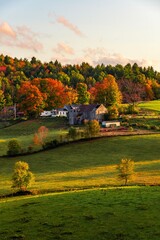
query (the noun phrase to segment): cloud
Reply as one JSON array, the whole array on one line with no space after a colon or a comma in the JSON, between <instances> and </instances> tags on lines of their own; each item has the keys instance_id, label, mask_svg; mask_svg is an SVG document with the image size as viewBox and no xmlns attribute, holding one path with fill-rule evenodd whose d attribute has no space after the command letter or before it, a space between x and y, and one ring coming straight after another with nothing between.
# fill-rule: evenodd
<instances>
[{"instance_id":1,"label":"cloud","mask_svg":"<svg viewBox=\"0 0 160 240\"><path fill-rule=\"evenodd\" d=\"M66 55L65 54L69 55L73 55L74 53L74 49L68 45L67 45L64 43L58 43L56 48L53 49L54 52L62 56Z\"/></svg>"},{"instance_id":2,"label":"cloud","mask_svg":"<svg viewBox=\"0 0 160 240\"><path fill-rule=\"evenodd\" d=\"M153 60L149 60L141 59L142 60L137 59L133 59L126 57L123 55L119 53L109 53L106 49L102 48L98 48L92 49L93 48L88 48L83 51L84 53L83 59L88 62L92 65L95 66L99 64L109 65L113 65L114 66L118 64L125 65L128 63L135 64L133 63L137 63L140 66L144 67L145 66L155 66L157 65L157 61Z\"/></svg>"},{"instance_id":3,"label":"cloud","mask_svg":"<svg viewBox=\"0 0 160 240\"><path fill-rule=\"evenodd\" d=\"M0 24L0 34L6 35L12 37L12 38L16 38L16 33L7 22L4 22Z\"/></svg>"},{"instance_id":4,"label":"cloud","mask_svg":"<svg viewBox=\"0 0 160 240\"><path fill-rule=\"evenodd\" d=\"M64 26L73 32L77 35L81 37L85 36L84 35L77 26L68 21L67 19L62 16L58 16L60 17L56 17L56 21Z\"/></svg>"},{"instance_id":5,"label":"cloud","mask_svg":"<svg viewBox=\"0 0 160 240\"><path fill-rule=\"evenodd\" d=\"M37 52L43 49L43 45L41 44L37 38L39 37L39 35L30 30L28 27L24 26L17 27L13 29L8 23L4 22L0 24L0 43L5 46L22 48L25 49L29 49L34 51Z\"/></svg>"},{"instance_id":6,"label":"cloud","mask_svg":"<svg viewBox=\"0 0 160 240\"><path fill-rule=\"evenodd\" d=\"M52 58L52 60L56 60L56 59L62 63L63 64L80 64L83 62L88 62L90 65L95 66L99 64L110 65L114 66L118 64L120 64L123 66L124 66L129 63L132 65L135 63L136 63L140 66L144 67L153 66L157 71L159 68L159 62L155 60L141 59L142 60L136 59L134 59L126 57L123 55L119 53L110 53L104 48L89 48L82 50L82 52L80 56L71 55L67 57L62 54L58 54L61 52L58 52L58 45L57 48L57 55Z\"/></svg>"},{"instance_id":7,"label":"cloud","mask_svg":"<svg viewBox=\"0 0 160 240\"><path fill-rule=\"evenodd\" d=\"M37 52L43 49L43 45L37 40L37 37L40 36L29 29L29 28L25 26L20 26L22 27L17 27L17 34L19 38L19 41L17 43L17 47L29 49L35 50L33 51Z\"/></svg>"}]
</instances>

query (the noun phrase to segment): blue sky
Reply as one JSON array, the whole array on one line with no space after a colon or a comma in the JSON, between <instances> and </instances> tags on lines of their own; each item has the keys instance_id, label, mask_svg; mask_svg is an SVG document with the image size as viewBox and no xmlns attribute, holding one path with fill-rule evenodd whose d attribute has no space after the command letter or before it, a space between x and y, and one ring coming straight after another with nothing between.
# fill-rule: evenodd
<instances>
[{"instance_id":1,"label":"blue sky","mask_svg":"<svg viewBox=\"0 0 160 240\"><path fill-rule=\"evenodd\" d=\"M160 5L159 0L0 0L0 54L7 54L13 57L24 58L30 59L33 55L42 62L58 60L63 64L73 64L80 63L84 61L94 65L103 63L112 65L119 64L125 65L129 62L132 63L136 62L140 65L145 66L152 65L156 70L160 70Z\"/></svg>"}]
</instances>

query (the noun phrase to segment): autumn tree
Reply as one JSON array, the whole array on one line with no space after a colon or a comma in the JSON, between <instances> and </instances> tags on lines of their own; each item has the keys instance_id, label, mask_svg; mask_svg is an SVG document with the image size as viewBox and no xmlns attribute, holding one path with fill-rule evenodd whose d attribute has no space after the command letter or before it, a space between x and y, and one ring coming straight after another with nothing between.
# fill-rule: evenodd
<instances>
[{"instance_id":1,"label":"autumn tree","mask_svg":"<svg viewBox=\"0 0 160 240\"><path fill-rule=\"evenodd\" d=\"M129 179L131 179L134 173L134 161L130 159L122 159L120 163L117 168L119 172L118 177L122 180L124 180L124 184L127 185Z\"/></svg>"},{"instance_id":2,"label":"autumn tree","mask_svg":"<svg viewBox=\"0 0 160 240\"><path fill-rule=\"evenodd\" d=\"M123 102L126 103L130 103L134 104L139 101L142 101L145 97L146 93L145 95L145 87L144 85L140 83L134 82L132 80L126 79L122 79L118 81L118 84L122 94L123 98Z\"/></svg>"},{"instance_id":3,"label":"autumn tree","mask_svg":"<svg viewBox=\"0 0 160 240\"><path fill-rule=\"evenodd\" d=\"M115 79L112 75L109 75L105 78L104 78L102 82L97 82L94 87L90 89L91 99L93 102L98 103L104 104L106 106L111 106L120 103L122 98L121 93L119 89Z\"/></svg>"},{"instance_id":4,"label":"autumn tree","mask_svg":"<svg viewBox=\"0 0 160 240\"><path fill-rule=\"evenodd\" d=\"M45 100L45 108L48 109L58 108L62 107L67 103L68 99L68 97L66 93L66 89L62 82L50 78L42 79L37 79L39 78L32 80L32 84L36 86L42 94L44 96Z\"/></svg>"},{"instance_id":5,"label":"autumn tree","mask_svg":"<svg viewBox=\"0 0 160 240\"><path fill-rule=\"evenodd\" d=\"M18 106L19 110L24 112L27 115L31 117L33 117L38 116L40 112L41 112L44 107L44 99L43 95L38 88L34 85L33 85L29 82L24 82L21 86L18 92Z\"/></svg>"},{"instance_id":6,"label":"autumn tree","mask_svg":"<svg viewBox=\"0 0 160 240\"><path fill-rule=\"evenodd\" d=\"M66 97L66 104L72 104L76 103L78 99L78 95L77 90L72 88L73 87L67 87L67 85L65 89Z\"/></svg>"},{"instance_id":7,"label":"autumn tree","mask_svg":"<svg viewBox=\"0 0 160 240\"><path fill-rule=\"evenodd\" d=\"M87 90L87 85L84 83L78 83L76 89L78 94L78 98L77 102L81 104L88 104L90 99L90 94Z\"/></svg>"},{"instance_id":8,"label":"autumn tree","mask_svg":"<svg viewBox=\"0 0 160 240\"><path fill-rule=\"evenodd\" d=\"M4 94L2 90L0 90L0 112L4 107L5 103L5 99Z\"/></svg>"},{"instance_id":9,"label":"autumn tree","mask_svg":"<svg viewBox=\"0 0 160 240\"><path fill-rule=\"evenodd\" d=\"M34 134L33 141L35 145L39 145L43 146L48 135L48 128L44 126L40 126L42 127L39 127L38 131Z\"/></svg>"},{"instance_id":10,"label":"autumn tree","mask_svg":"<svg viewBox=\"0 0 160 240\"><path fill-rule=\"evenodd\" d=\"M29 170L29 166L28 163L21 161L19 161L15 163L14 172L12 178L12 188L13 188L17 189L21 191L26 191L28 186L30 186L34 179L34 177L33 173Z\"/></svg>"},{"instance_id":11,"label":"autumn tree","mask_svg":"<svg viewBox=\"0 0 160 240\"><path fill-rule=\"evenodd\" d=\"M148 78L145 84L146 99L147 100L153 100L154 98L154 93L152 87L152 81L149 79Z\"/></svg>"}]
</instances>

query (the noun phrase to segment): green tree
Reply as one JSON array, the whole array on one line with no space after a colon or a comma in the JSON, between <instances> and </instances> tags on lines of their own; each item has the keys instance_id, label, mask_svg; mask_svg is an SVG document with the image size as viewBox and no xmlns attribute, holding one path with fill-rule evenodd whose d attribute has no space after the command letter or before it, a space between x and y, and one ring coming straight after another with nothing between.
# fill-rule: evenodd
<instances>
[{"instance_id":1,"label":"green tree","mask_svg":"<svg viewBox=\"0 0 160 240\"><path fill-rule=\"evenodd\" d=\"M88 104L90 99L90 94L87 90L87 85L84 83L79 83L78 82L77 87L76 89L78 94L78 98L77 102L81 104Z\"/></svg>"},{"instance_id":2,"label":"green tree","mask_svg":"<svg viewBox=\"0 0 160 240\"><path fill-rule=\"evenodd\" d=\"M22 149L20 143L15 139L13 139L9 141L8 144L8 149L7 154L10 156L14 156L19 154L19 152L20 154Z\"/></svg>"},{"instance_id":3,"label":"green tree","mask_svg":"<svg viewBox=\"0 0 160 240\"><path fill-rule=\"evenodd\" d=\"M84 78L82 74L81 74L77 71L72 70L71 73L70 78L71 86L75 88L77 85L77 83L84 82L85 79Z\"/></svg>"},{"instance_id":4,"label":"green tree","mask_svg":"<svg viewBox=\"0 0 160 240\"><path fill-rule=\"evenodd\" d=\"M127 185L129 179L131 179L134 174L134 161L130 159L122 159L120 163L117 168L118 168L119 172L119 174L118 175L121 180L124 180L124 184Z\"/></svg>"},{"instance_id":5,"label":"green tree","mask_svg":"<svg viewBox=\"0 0 160 240\"><path fill-rule=\"evenodd\" d=\"M92 120L88 121L85 125L85 133L86 137L92 137L96 136L99 132L100 130L100 126L98 121L96 120Z\"/></svg>"},{"instance_id":6,"label":"green tree","mask_svg":"<svg viewBox=\"0 0 160 240\"><path fill-rule=\"evenodd\" d=\"M34 176L32 172L30 170L29 172L29 167L28 163L20 161L19 161L15 163L14 172L12 178L12 188L18 189L18 190L22 191L26 191L28 186L30 186L34 179Z\"/></svg>"},{"instance_id":7,"label":"green tree","mask_svg":"<svg viewBox=\"0 0 160 240\"><path fill-rule=\"evenodd\" d=\"M106 120L110 119L109 120L117 119L119 115L118 108L116 106L112 106L108 108L108 113L105 114L105 115Z\"/></svg>"}]
</instances>

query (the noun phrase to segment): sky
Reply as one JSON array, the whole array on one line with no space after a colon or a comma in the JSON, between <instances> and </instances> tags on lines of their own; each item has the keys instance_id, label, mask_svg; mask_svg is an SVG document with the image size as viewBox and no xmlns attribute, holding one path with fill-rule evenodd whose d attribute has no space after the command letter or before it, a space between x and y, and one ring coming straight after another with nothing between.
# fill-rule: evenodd
<instances>
[{"instance_id":1,"label":"sky","mask_svg":"<svg viewBox=\"0 0 160 240\"><path fill-rule=\"evenodd\" d=\"M44 62L55 61L56 59L63 64L80 64L85 61L94 66L98 64L113 65L120 64L124 65L130 62L132 65L135 61L139 66L153 66L155 70L160 71L160 0L0 0L0 54L8 55L12 57L31 59L33 56Z\"/></svg>"}]
</instances>

